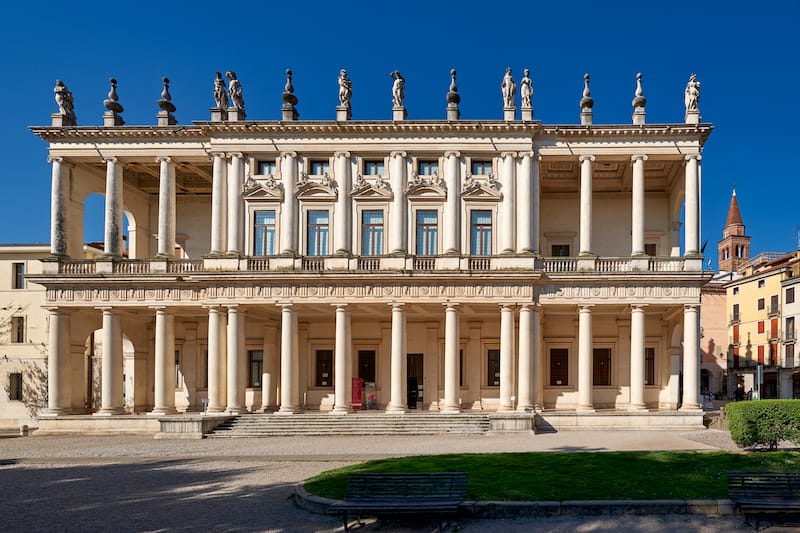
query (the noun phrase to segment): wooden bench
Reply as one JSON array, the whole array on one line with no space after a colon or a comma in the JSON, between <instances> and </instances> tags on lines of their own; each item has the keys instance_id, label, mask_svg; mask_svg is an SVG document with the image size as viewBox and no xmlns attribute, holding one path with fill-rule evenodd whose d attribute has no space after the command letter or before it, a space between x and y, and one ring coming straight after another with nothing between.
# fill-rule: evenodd
<instances>
[{"instance_id":1,"label":"wooden bench","mask_svg":"<svg viewBox=\"0 0 800 533\"><path fill-rule=\"evenodd\" d=\"M342 515L345 531L348 531L348 516L377 516L375 517L419 514L424 516L433 515L439 517L439 529L442 530L442 517L457 515L459 505L465 500L467 491L467 473L388 473L352 474L348 482L345 499L330 506L328 510L329 515Z\"/></svg>"},{"instance_id":2,"label":"wooden bench","mask_svg":"<svg viewBox=\"0 0 800 533\"><path fill-rule=\"evenodd\" d=\"M791 515L800 513L800 472L727 472L729 499L735 503L737 508L747 517L751 515L756 517L755 528L758 529L760 515Z\"/></svg>"}]
</instances>

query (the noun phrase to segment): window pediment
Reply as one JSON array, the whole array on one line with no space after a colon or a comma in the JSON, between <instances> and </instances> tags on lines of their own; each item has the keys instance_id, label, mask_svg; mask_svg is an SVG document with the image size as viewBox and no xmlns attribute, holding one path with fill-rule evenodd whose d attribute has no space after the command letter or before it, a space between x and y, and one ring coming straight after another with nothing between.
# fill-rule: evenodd
<instances>
[{"instance_id":1,"label":"window pediment","mask_svg":"<svg viewBox=\"0 0 800 533\"><path fill-rule=\"evenodd\" d=\"M491 174L485 176L477 177L471 174L467 174L466 178L462 186L461 197L476 200L490 200L499 201L504 197L499 190L499 184Z\"/></svg>"},{"instance_id":2,"label":"window pediment","mask_svg":"<svg viewBox=\"0 0 800 533\"><path fill-rule=\"evenodd\" d=\"M439 176L435 174L431 176L419 176L413 173L412 179L408 181L406 192L408 199L437 199L442 200L446 199L447 194L444 182Z\"/></svg>"},{"instance_id":3,"label":"window pediment","mask_svg":"<svg viewBox=\"0 0 800 533\"><path fill-rule=\"evenodd\" d=\"M262 199L283 201L283 191L280 183L271 176L257 179L250 177L243 183L242 196L245 199Z\"/></svg>"},{"instance_id":4,"label":"window pediment","mask_svg":"<svg viewBox=\"0 0 800 533\"><path fill-rule=\"evenodd\" d=\"M298 182L296 195L298 199L311 200L319 200L336 201L337 191L333 180L325 173L317 179L309 179L308 174L302 173Z\"/></svg>"},{"instance_id":5,"label":"window pediment","mask_svg":"<svg viewBox=\"0 0 800 533\"><path fill-rule=\"evenodd\" d=\"M378 175L371 179L369 179L359 174L351 191L351 195L353 199L366 200L374 199L375 200L390 200L394 197L388 183L384 180L382 176Z\"/></svg>"}]
</instances>

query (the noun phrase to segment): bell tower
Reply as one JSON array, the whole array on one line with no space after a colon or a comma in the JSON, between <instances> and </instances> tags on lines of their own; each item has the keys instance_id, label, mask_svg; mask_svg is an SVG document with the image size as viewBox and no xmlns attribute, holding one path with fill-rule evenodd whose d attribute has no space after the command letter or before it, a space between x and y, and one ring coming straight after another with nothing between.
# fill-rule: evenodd
<instances>
[{"instance_id":1,"label":"bell tower","mask_svg":"<svg viewBox=\"0 0 800 533\"><path fill-rule=\"evenodd\" d=\"M750 255L750 237L745 235L745 226L742 221L741 215L738 204L736 193L734 188L732 195L727 216L726 224L723 230L723 238L718 243L718 253L719 251L718 263L720 271L735 271L742 265L749 261Z\"/></svg>"}]
</instances>

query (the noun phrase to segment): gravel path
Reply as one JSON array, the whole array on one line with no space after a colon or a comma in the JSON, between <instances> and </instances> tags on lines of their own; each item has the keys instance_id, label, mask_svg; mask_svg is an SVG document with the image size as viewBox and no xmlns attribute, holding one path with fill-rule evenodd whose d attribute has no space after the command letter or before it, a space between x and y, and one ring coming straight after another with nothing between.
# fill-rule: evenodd
<instances>
[{"instance_id":1,"label":"gravel path","mask_svg":"<svg viewBox=\"0 0 800 533\"><path fill-rule=\"evenodd\" d=\"M329 532L342 530L340 520L305 512L293 505L292 492L295 484L319 472L371 458L436 453L559 450L589 451L602 450L691 449L700 450L729 449L732 444L726 433L710 431L681 433L655 431L621 432L565 432L543 435L444 436L421 437L340 437L244 439L161 440L139 437L52 437L0 438L0 514L5 532L81 531L230 531ZM715 518L692 516L600 517L558 517L549 519L467 520L456 524L455 530L470 532L498 531L599 532L640 531L673 532L748 531L741 518L733 516ZM361 531L432 531L436 526L430 522L410 523L368 523Z\"/></svg>"}]
</instances>

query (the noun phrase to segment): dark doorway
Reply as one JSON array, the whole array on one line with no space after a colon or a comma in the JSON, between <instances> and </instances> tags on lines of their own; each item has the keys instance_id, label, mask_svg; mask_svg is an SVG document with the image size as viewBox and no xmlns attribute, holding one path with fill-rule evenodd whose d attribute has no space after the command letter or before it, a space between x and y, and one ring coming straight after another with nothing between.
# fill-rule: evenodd
<instances>
[{"instance_id":1,"label":"dark doorway","mask_svg":"<svg viewBox=\"0 0 800 533\"><path fill-rule=\"evenodd\" d=\"M375 350L358 350L358 377L362 378L366 382L376 382L376 354Z\"/></svg>"},{"instance_id":2,"label":"dark doorway","mask_svg":"<svg viewBox=\"0 0 800 533\"><path fill-rule=\"evenodd\" d=\"M409 409L416 409L419 401L420 405L423 400L423 354L407 354L407 397Z\"/></svg>"},{"instance_id":3,"label":"dark doorway","mask_svg":"<svg viewBox=\"0 0 800 533\"><path fill-rule=\"evenodd\" d=\"M777 373L771 373L764 373L764 380L760 397L762 399L777 399Z\"/></svg>"}]
</instances>

